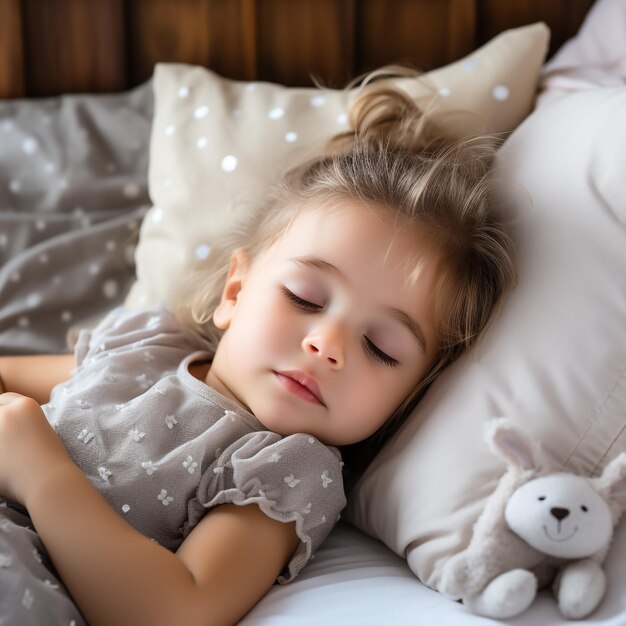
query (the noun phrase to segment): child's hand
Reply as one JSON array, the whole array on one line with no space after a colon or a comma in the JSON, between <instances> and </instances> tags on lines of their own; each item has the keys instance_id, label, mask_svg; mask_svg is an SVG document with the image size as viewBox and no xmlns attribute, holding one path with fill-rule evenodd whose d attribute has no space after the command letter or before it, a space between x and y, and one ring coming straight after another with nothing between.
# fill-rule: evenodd
<instances>
[{"instance_id":1,"label":"child's hand","mask_svg":"<svg viewBox=\"0 0 626 626\"><path fill-rule=\"evenodd\" d=\"M0 394L0 495L25 505L27 499L48 476L60 466L73 464L62 443L48 422L46 417L38 403L34 399L15 393L9 392Z\"/></svg>"}]
</instances>

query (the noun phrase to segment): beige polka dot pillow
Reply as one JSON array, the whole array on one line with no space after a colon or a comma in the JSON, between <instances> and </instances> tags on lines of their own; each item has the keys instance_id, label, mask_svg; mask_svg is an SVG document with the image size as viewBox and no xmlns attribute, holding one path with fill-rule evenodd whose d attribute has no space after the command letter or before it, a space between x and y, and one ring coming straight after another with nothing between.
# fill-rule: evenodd
<instances>
[{"instance_id":1,"label":"beige polka dot pillow","mask_svg":"<svg viewBox=\"0 0 626 626\"><path fill-rule=\"evenodd\" d=\"M347 128L347 108L351 94L345 91L310 88L287 88L276 84L227 80L204 68L177 64L158 64L154 76L155 108L150 149L149 190L153 205L144 218L135 257L137 278L125 301L127 309L168 303L178 281L193 267L210 260L211 253L224 234L229 232L239 220L243 220L287 169L300 160L315 155L332 135ZM538 74L547 50L549 30L540 23L504 32L464 59L415 79L403 79L398 85L435 112L455 112L446 123L447 132L454 138L476 133L512 131L529 113L533 104Z\"/></svg>"}]
</instances>

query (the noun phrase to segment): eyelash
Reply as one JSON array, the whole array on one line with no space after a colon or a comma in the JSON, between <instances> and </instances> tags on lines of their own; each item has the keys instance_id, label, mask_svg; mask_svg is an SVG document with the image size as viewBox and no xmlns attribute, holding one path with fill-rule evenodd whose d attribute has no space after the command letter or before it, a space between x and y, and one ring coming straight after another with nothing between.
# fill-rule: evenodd
<instances>
[{"instance_id":1,"label":"eyelash","mask_svg":"<svg viewBox=\"0 0 626 626\"><path fill-rule=\"evenodd\" d=\"M370 355L378 361L390 367L397 367L399 362L382 351L365 336L363 343ZM282 291L286 298L296 306L307 311L314 312L318 312L322 307L299 297L285 287L281 287Z\"/></svg>"}]
</instances>

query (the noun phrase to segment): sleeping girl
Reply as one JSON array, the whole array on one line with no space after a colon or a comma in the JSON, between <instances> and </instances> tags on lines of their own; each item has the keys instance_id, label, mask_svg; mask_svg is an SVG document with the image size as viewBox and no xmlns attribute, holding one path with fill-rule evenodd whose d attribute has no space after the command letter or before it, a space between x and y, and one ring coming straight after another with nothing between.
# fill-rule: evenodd
<instances>
[{"instance_id":1,"label":"sleeping girl","mask_svg":"<svg viewBox=\"0 0 626 626\"><path fill-rule=\"evenodd\" d=\"M382 440L398 427L434 378L475 341L489 322L503 293L514 280L511 244L491 199L489 175L495 147L484 139L452 143L430 138L423 114L404 94L371 82L350 109L353 132L336 137L323 156L290 171L272 199L224 243L223 264L183 282L176 304L143 310L113 309L93 330L82 330L72 355L0 358L0 614L6 623L23 625L224 625L238 622L273 585L291 583L337 523L346 501L345 475L368 462L365 443Z\"/></svg>"}]
</instances>

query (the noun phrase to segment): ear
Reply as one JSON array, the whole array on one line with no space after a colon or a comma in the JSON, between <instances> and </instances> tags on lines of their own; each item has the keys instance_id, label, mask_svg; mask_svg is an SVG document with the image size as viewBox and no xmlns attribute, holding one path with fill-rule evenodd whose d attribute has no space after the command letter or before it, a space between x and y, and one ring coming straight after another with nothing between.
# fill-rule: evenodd
<instances>
[{"instance_id":1,"label":"ear","mask_svg":"<svg viewBox=\"0 0 626 626\"><path fill-rule=\"evenodd\" d=\"M230 265L220 301L213 314L213 321L218 328L225 330L230 326L243 284L249 270L249 260L247 252L242 248L237 248L231 255Z\"/></svg>"},{"instance_id":2,"label":"ear","mask_svg":"<svg viewBox=\"0 0 626 626\"><path fill-rule=\"evenodd\" d=\"M538 469L538 461L539 455L537 447L510 419L500 417L489 420L485 425L485 438L491 450L508 464L521 470Z\"/></svg>"},{"instance_id":3,"label":"ear","mask_svg":"<svg viewBox=\"0 0 626 626\"><path fill-rule=\"evenodd\" d=\"M602 474L597 480L597 485L602 489L606 489L612 499L616 501L623 509L626 508L626 453L621 453L606 466Z\"/></svg>"}]
</instances>

